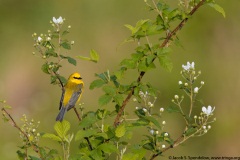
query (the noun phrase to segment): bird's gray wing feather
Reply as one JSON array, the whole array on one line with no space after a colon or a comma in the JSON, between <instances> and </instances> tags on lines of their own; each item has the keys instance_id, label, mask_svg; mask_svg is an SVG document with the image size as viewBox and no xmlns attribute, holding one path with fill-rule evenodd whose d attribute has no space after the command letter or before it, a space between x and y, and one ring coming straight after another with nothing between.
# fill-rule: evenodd
<instances>
[{"instance_id":1,"label":"bird's gray wing feather","mask_svg":"<svg viewBox=\"0 0 240 160\"><path fill-rule=\"evenodd\" d=\"M78 87L74 93L72 95L67 106L67 111L68 111L75 106L76 103L78 99L82 92L83 84L80 84L76 87Z\"/></svg>"}]
</instances>

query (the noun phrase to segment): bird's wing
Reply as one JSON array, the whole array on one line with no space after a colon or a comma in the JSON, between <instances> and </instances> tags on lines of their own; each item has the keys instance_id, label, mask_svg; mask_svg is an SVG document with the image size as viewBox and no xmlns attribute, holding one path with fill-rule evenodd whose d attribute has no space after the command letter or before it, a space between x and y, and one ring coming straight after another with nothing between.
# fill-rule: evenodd
<instances>
[{"instance_id":1,"label":"bird's wing","mask_svg":"<svg viewBox=\"0 0 240 160\"><path fill-rule=\"evenodd\" d=\"M75 106L75 105L78 100L80 95L81 95L83 87L83 84L79 84L77 87L76 91L74 91L69 101L67 108L68 111Z\"/></svg>"},{"instance_id":2,"label":"bird's wing","mask_svg":"<svg viewBox=\"0 0 240 160\"><path fill-rule=\"evenodd\" d=\"M62 93L60 101L59 110L60 110L63 104L64 94L65 94L65 90L66 89L62 88Z\"/></svg>"}]
</instances>

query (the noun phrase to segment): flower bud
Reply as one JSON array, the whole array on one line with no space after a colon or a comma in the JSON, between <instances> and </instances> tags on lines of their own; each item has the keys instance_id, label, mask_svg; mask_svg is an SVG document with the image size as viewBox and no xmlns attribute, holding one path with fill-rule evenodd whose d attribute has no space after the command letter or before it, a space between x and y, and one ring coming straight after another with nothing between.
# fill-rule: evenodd
<instances>
[{"instance_id":1,"label":"flower bud","mask_svg":"<svg viewBox=\"0 0 240 160\"><path fill-rule=\"evenodd\" d=\"M179 96L177 95L174 96L175 99L179 99Z\"/></svg>"},{"instance_id":2,"label":"flower bud","mask_svg":"<svg viewBox=\"0 0 240 160\"><path fill-rule=\"evenodd\" d=\"M160 112L164 112L164 108L160 108Z\"/></svg>"}]
</instances>

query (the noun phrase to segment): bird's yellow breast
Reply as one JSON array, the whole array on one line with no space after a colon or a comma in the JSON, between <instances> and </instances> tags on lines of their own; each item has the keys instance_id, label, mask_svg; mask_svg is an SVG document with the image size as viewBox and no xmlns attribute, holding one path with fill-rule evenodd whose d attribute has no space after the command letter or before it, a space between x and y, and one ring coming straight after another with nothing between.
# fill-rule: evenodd
<instances>
[{"instance_id":1,"label":"bird's yellow breast","mask_svg":"<svg viewBox=\"0 0 240 160\"><path fill-rule=\"evenodd\" d=\"M66 106L74 93L80 91L80 89L82 93L83 91L83 84L84 84L82 80L78 80L74 79L71 81L70 79L67 83L64 88L65 90L65 92L63 100L63 105ZM76 103L78 103L81 97L81 93L80 95Z\"/></svg>"}]
</instances>

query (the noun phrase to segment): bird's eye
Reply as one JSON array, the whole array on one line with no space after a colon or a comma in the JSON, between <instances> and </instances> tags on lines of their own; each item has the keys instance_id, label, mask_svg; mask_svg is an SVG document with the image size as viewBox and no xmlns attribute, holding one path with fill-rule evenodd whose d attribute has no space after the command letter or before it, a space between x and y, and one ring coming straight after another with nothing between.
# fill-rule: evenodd
<instances>
[{"instance_id":1,"label":"bird's eye","mask_svg":"<svg viewBox=\"0 0 240 160\"><path fill-rule=\"evenodd\" d=\"M72 77L75 79L79 79L79 80L83 78L79 77Z\"/></svg>"}]
</instances>

